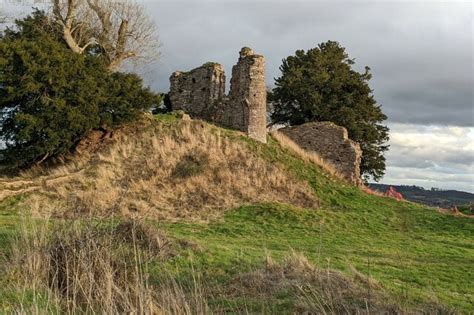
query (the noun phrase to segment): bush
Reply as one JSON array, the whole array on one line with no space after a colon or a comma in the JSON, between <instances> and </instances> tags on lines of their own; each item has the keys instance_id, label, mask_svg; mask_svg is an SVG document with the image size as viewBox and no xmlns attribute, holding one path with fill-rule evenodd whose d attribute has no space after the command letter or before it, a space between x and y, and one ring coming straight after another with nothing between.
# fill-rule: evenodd
<instances>
[{"instance_id":1,"label":"bush","mask_svg":"<svg viewBox=\"0 0 474 315\"><path fill-rule=\"evenodd\" d=\"M1 155L1 162L14 166L25 166L69 152L86 133L92 129L100 127L114 127L120 124L137 118L141 112L160 102L160 98L148 89L144 88L142 80L135 74L109 73L105 62L92 51L82 56L71 52L63 42L57 28L42 12L36 11L33 15L16 22L16 29L9 29L0 36L0 117L1 121L0 138L7 143Z\"/></svg>"}]
</instances>

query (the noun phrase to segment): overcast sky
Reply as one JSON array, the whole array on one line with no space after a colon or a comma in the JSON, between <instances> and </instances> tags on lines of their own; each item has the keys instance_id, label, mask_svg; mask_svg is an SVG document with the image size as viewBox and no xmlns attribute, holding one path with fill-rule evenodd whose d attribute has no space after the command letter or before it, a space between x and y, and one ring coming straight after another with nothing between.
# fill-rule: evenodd
<instances>
[{"instance_id":1,"label":"overcast sky","mask_svg":"<svg viewBox=\"0 0 474 315\"><path fill-rule=\"evenodd\" d=\"M391 129L391 149L387 156L387 173L382 182L392 184L414 184L427 187L451 188L474 192L474 162L473 61L474 11L471 1L344 1L262 0L258 1L232 0L144 0L147 9L158 25L161 42L161 60L156 64L140 72L156 91L168 91L169 77L174 70L189 70L211 60L223 64L229 78L232 65L236 63L240 48L247 45L267 58L267 85L272 85L282 59L300 49L309 49L324 41L333 40L340 42L356 62L356 68L361 71L366 65L371 67L373 75L371 83L376 98L389 118L387 123Z\"/></svg>"}]
</instances>

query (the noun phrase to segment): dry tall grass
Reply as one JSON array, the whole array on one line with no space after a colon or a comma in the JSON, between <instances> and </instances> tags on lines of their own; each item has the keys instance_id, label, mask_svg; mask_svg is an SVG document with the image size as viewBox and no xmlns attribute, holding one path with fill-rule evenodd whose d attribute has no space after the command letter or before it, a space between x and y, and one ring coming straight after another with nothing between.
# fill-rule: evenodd
<instances>
[{"instance_id":1,"label":"dry tall grass","mask_svg":"<svg viewBox=\"0 0 474 315\"><path fill-rule=\"evenodd\" d=\"M352 277L328 268L320 268L313 265L303 254L294 252L280 262L276 262L268 255L265 260L265 268L250 273L239 275L235 280L236 288L235 292L242 295L258 296L263 300L268 300L277 296L282 292L292 295L295 301L296 313L301 314L400 314L404 313L395 301L389 299L387 294L383 290L374 280L357 272Z\"/></svg>"},{"instance_id":2,"label":"dry tall grass","mask_svg":"<svg viewBox=\"0 0 474 315\"><path fill-rule=\"evenodd\" d=\"M143 133L138 137L124 138L121 142L111 146L108 152L96 154L80 171L75 164L70 170L66 165L48 175L53 178L59 178L55 181L43 181L40 194L34 194L26 202L34 213L54 213L54 215L74 215L68 210L72 208L78 213L99 215L122 214L126 216L146 215L157 218L195 217L209 219L223 210L247 203L264 202L283 202L305 207L317 207L318 203L313 191L306 182L300 181L278 166L269 164L242 142L229 139L221 130L199 121L180 121L175 128L154 128Z\"/></svg>"},{"instance_id":3,"label":"dry tall grass","mask_svg":"<svg viewBox=\"0 0 474 315\"><path fill-rule=\"evenodd\" d=\"M321 268L314 265L302 254L294 252L278 263L267 255L263 266L251 272L236 274L231 282L204 282L198 273L193 271L193 282L185 286L169 275L157 275L156 264L167 261L172 255L177 243L140 221L129 221L114 227L97 225L94 221L67 221L59 225L26 223L22 225L23 230L0 265L2 291L9 294L8 305L2 304L0 311L18 314L172 314L180 315L223 314L248 314L246 299L263 312L274 310L272 305L284 299L292 302L286 309L296 314L454 314L452 310L436 303L429 304L417 309L408 308L385 292L382 286L373 279L353 269L349 275L328 268ZM151 261L154 265L154 277L150 279ZM233 307L222 301L235 301Z\"/></svg>"},{"instance_id":4,"label":"dry tall grass","mask_svg":"<svg viewBox=\"0 0 474 315\"><path fill-rule=\"evenodd\" d=\"M229 291L234 297L259 299L268 303L277 302L280 296L287 296L294 301L294 314L329 314L333 315L346 314L362 315L375 314L403 314L407 315L434 314L457 314L454 310L435 301L417 306L408 305L401 298L387 292L383 286L370 276L362 273L349 265L349 272L345 274L330 268L329 260L326 267L315 266L301 253L293 251L281 261L277 262L268 254L266 255L263 268L247 273L239 274L235 277Z\"/></svg>"},{"instance_id":5,"label":"dry tall grass","mask_svg":"<svg viewBox=\"0 0 474 315\"><path fill-rule=\"evenodd\" d=\"M10 299L12 305L4 306L13 313L28 314L196 314L208 314L209 309L200 284L196 282L189 289L179 285L170 277L166 277L158 284L149 284L149 260L167 259L169 242L164 236L145 226L141 222L133 221L121 224L113 230L98 226L92 222L69 221L53 228L49 227L47 223L40 226L31 223L23 225L23 232L12 246L12 250L2 268L1 274L8 281L7 290L17 299Z\"/></svg>"}]
</instances>

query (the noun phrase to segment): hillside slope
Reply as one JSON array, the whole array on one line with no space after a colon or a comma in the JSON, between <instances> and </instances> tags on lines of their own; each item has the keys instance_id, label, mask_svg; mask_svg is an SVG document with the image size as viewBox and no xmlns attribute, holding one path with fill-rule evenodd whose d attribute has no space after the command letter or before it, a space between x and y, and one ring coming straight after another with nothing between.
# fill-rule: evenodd
<instances>
[{"instance_id":1,"label":"hillside slope","mask_svg":"<svg viewBox=\"0 0 474 315\"><path fill-rule=\"evenodd\" d=\"M150 218L163 218L184 217L209 219L212 213L217 215L224 210L248 203L263 202L282 202L308 208L317 208L319 203L307 181L298 179L280 165L269 163L249 146L242 135L215 127L201 121L187 121L176 119L172 116L165 116L161 122L145 119L138 134L129 135L126 131L118 135L116 141L100 152L93 153L65 166L49 169L38 169L22 179L11 182L0 181L6 188L15 187L20 192L37 191L23 202L34 214L58 217L87 214L98 216L122 215L126 216L145 215ZM5 189L5 193L14 193L13 189ZM167 124L166 119L172 119Z\"/></svg>"},{"instance_id":2,"label":"hillside slope","mask_svg":"<svg viewBox=\"0 0 474 315\"><path fill-rule=\"evenodd\" d=\"M3 184L25 180L24 193L8 197L0 203L0 244L2 249L9 249L12 238L20 230L23 213L31 213L38 219L53 215L53 223L72 217L91 217L105 228L114 228L124 218L146 218L146 224L166 235L177 246L166 260L152 258L148 262L149 283L157 286L163 282L163 275L170 275L178 285L172 287L199 294L199 301L207 301L205 307L198 303L201 311L190 313L260 312L280 314L309 311L334 313L347 312L370 312L431 313L443 312L468 313L474 308L474 294L472 266L474 259L474 223L472 219L441 214L433 209L407 202L401 202L368 194L339 180L314 163L315 159L304 157L270 137L267 145L255 142L236 132L215 127L199 121L183 121L171 115L157 117L141 125L139 133L121 137L107 149L84 157L81 161L54 169L32 171L20 178L3 180ZM14 289L0 289L0 305L15 309Z\"/></svg>"}]
</instances>

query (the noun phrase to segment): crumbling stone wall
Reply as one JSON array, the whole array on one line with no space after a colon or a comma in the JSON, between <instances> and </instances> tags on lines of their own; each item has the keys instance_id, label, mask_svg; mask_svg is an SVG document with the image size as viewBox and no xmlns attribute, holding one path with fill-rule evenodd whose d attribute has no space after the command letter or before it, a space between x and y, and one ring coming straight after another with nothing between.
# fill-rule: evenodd
<instances>
[{"instance_id":1,"label":"crumbling stone wall","mask_svg":"<svg viewBox=\"0 0 474 315\"><path fill-rule=\"evenodd\" d=\"M170 91L169 95L173 110L183 110L192 117L212 121L214 118L215 107L225 99L225 75L223 67L219 64L215 63L206 63L200 67L188 72L174 72L170 78Z\"/></svg>"},{"instance_id":2,"label":"crumbling stone wall","mask_svg":"<svg viewBox=\"0 0 474 315\"><path fill-rule=\"evenodd\" d=\"M238 62L232 69L231 87L229 96L225 96L225 74L222 66L215 63L209 63L188 72L174 72L170 78L171 87L169 95L173 110L183 110L193 118L197 118L213 122L226 127L242 131L252 138L265 143L267 134L266 125L266 98L265 75L265 60L263 56L255 54L251 48L243 47Z\"/></svg>"},{"instance_id":3,"label":"crumbling stone wall","mask_svg":"<svg viewBox=\"0 0 474 315\"><path fill-rule=\"evenodd\" d=\"M350 182L357 185L361 185L360 170L362 151L359 144L349 139L347 129L330 122L311 122L305 124L296 126L283 128L278 130L281 132L305 150L315 152L320 155L323 159L329 162Z\"/></svg>"},{"instance_id":4,"label":"crumbling stone wall","mask_svg":"<svg viewBox=\"0 0 474 315\"><path fill-rule=\"evenodd\" d=\"M265 60L263 56L255 54L252 49L245 47L240 51L240 56L237 64L233 67L232 72L231 85L228 103L222 117L221 122L225 126L245 132L252 138L265 143L267 131L266 126L266 97L265 74Z\"/></svg>"}]
</instances>

